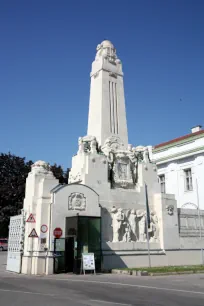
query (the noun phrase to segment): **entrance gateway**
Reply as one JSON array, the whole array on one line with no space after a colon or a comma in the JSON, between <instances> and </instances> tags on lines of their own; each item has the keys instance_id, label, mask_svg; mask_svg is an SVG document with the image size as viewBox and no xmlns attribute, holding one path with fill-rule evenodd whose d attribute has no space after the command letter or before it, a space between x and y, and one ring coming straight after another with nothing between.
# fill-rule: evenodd
<instances>
[{"instance_id":1,"label":"entrance gateway","mask_svg":"<svg viewBox=\"0 0 204 306\"><path fill-rule=\"evenodd\" d=\"M55 238L54 243L54 273L80 273L82 265L82 254L90 253L94 253L95 262L96 266L96 271L100 271L101 267L101 217L75 216L77 217L66 217L66 234L65 238Z\"/></svg>"}]
</instances>

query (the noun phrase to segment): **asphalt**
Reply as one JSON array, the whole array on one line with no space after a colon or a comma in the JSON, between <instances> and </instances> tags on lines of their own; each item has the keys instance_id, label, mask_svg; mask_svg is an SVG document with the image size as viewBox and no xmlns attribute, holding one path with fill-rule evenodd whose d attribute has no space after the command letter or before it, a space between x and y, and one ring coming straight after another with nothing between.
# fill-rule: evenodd
<instances>
[{"instance_id":1,"label":"asphalt","mask_svg":"<svg viewBox=\"0 0 204 306\"><path fill-rule=\"evenodd\" d=\"M139 305L153 305L178 306L176 305L195 306L204 305L204 274L167 276L148 277L138 277L122 275L100 274L102 275L71 275L61 274L50 276L31 276L14 274L5 271L5 267L6 253L0 253L0 305L21 306L27 305L30 306L44 306L48 305L53 306L73 306L84 305L105 306L109 305L116 306Z\"/></svg>"}]
</instances>

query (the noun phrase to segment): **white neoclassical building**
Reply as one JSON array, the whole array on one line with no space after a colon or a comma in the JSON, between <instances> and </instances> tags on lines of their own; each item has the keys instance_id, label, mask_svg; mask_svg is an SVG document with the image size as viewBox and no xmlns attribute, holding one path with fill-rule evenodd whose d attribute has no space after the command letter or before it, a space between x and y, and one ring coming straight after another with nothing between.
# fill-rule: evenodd
<instances>
[{"instance_id":1,"label":"white neoclassical building","mask_svg":"<svg viewBox=\"0 0 204 306\"><path fill-rule=\"evenodd\" d=\"M203 187L204 177L204 131L201 126L196 126L191 129L191 133L157 145L152 148L152 159L157 165L158 175L162 193L167 193L174 194L177 201L178 208L188 207L193 208L200 206L200 209L204 209L204 191Z\"/></svg>"}]
</instances>

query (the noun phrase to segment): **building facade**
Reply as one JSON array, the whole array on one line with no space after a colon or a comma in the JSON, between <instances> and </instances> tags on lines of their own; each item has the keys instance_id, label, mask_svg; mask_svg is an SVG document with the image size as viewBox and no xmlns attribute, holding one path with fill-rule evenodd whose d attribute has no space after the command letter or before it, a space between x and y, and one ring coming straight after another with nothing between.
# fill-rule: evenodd
<instances>
[{"instance_id":1,"label":"building facade","mask_svg":"<svg viewBox=\"0 0 204 306\"><path fill-rule=\"evenodd\" d=\"M167 193L174 194L177 201L178 208L188 207L189 208L195 208L200 207L200 209L204 209L204 191L203 187L204 177L204 131L201 126L197 126L191 129L191 133L186 135L157 145L152 148L152 153L151 158L157 165L158 177L162 193Z\"/></svg>"}]
</instances>

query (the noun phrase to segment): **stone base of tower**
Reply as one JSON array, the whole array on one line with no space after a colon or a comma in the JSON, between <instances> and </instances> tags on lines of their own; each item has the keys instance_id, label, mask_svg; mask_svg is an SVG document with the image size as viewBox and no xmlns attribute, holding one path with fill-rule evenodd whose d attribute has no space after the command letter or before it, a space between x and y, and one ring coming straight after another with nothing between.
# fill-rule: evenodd
<instances>
[{"instance_id":1,"label":"stone base of tower","mask_svg":"<svg viewBox=\"0 0 204 306\"><path fill-rule=\"evenodd\" d=\"M53 257L49 257L41 255L32 255L28 256L23 256L22 259L22 266L21 273L23 274L42 275L47 275L52 274L54 273L53 268Z\"/></svg>"}]
</instances>

